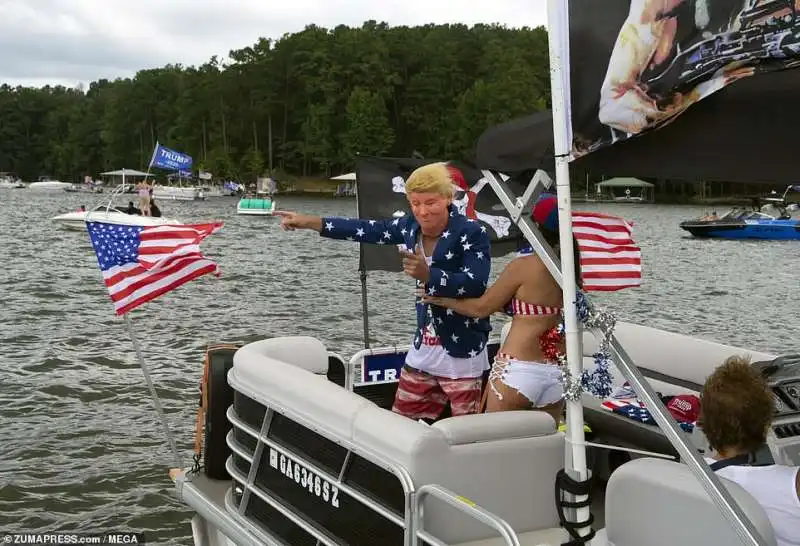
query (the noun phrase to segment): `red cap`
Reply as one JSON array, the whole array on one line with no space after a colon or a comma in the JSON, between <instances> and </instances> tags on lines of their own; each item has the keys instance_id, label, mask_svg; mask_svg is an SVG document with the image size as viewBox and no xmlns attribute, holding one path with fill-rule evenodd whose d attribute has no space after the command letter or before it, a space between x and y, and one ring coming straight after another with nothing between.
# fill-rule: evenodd
<instances>
[{"instance_id":1,"label":"red cap","mask_svg":"<svg viewBox=\"0 0 800 546\"><path fill-rule=\"evenodd\" d=\"M531 216L535 222L544 228L552 232L558 233L558 204L556 196L549 194L543 194L537 201L532 209Z\"/></svg>"},{"instance_id":2,"label":"red cap","mask_svg":"<svg viewBox=\"0 0 800 546\"><path fill-rule=\"evenodd\" d=\"M669 412L678 422L691 423L696 422L700 415L701 403L700 399L694 395L676 395L668 403L666 407Z\"/></svg>"}]
</instances>

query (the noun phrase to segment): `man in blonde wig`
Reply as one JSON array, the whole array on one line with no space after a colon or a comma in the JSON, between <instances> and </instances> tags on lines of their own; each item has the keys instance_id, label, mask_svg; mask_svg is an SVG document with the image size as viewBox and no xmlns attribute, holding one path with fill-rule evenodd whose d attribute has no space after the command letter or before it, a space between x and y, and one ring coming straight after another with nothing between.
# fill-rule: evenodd
<instances>
[{"instance_id":1,"label":"man in blonde wig","mask_svg":"<svg viewBox=\"0 0 800 546\"><path fill-rule=\"evenodd\" d=\"M487 286L490 268L490 240L486 228L479 223L458 213L452 203L454 191L453 175L460 175L457 169L444 163L432 163L416 169L404 184L412 215L400 218L379 220L311 216L282 211L275 212L282 217L281 226L284 230L313 229L325 237L362 243L402 245L401 253L405 273L416 280L417 289L431 295L447 297L480 297ZM470 318L440 307L422 304L418 296L416 302L417 323L413 346L406 357L392 410L410 418L432 421L438 418L449 401L454 416L478 412L481 398L482 375L489 367L486 345L490 328L488 319Z\"/></svg>"}]
</instances>

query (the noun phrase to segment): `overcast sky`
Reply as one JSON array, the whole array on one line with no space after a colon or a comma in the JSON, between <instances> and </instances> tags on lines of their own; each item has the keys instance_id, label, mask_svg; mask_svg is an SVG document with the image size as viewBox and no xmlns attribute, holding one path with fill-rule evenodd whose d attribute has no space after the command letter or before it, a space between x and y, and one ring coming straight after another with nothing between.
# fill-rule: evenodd
<instances>
[{"instance_id":1,"label":"overcast sky","mask_svg":"<svg viewBox=\"0 0 800 546\"><path fill-rule=\"evenodd\" d=\"M0 83L31 85L59 84L73 86L102 78L131 77L139 69L156 67L171 63L190 65L202 64L215 54L225 58L230 50L252 45L260 36L276 38L287 32L295 32L312 23L329 28L339 24L357 26L367 20L387 21L390 25L437 23L499 23L514 27L543 25L546 21L546 1L539 0L196 0L0 0Z\"/></svg>"}]
</instances>

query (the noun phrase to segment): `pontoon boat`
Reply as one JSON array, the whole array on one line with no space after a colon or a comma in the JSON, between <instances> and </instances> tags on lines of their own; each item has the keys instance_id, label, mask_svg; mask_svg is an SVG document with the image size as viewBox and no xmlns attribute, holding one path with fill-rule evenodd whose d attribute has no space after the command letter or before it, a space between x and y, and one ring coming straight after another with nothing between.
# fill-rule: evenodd
<instances>
[{"instance_id":1,"label":"pontoon boat","mask_svg":"<svg viewBox=\"0 0 800 546\"><path fill-rule=\"evenodd\" d=\"M242 215L269 216L273 215L276 207L276 203L272 198L265 195L260 195L256 196L246 196L241 198L237 204L237 214Z\"/></svg>"},{"instance_id":2,"label":"pontoon boat","mask_svg":"<svg viewBox=\"0 0 800 546\"><path fill-rule=\"evenodd\" d=\"M698 393L708 374L731 354L748 354L768 377L779 404L763 450L771 461L800 466L800 361L626 323L617 323L605 313L582 315L576 290L571 229L570 168L623 176L670 176L747 181L758 171L771 179L790 180L796 175L795 131L800 117L796 104L800 70L795 70L797 32L785 34L774 57L751 44L773 44L762 34L800 23L789 8L771 25L751 26L754 12L760 25L766 8L757 2L728 2L741 27L716 37L696 26L707 25L709 14L693 9L671 11L665 18L688 17L676 48L682 62L669 64L661 75L650 69L632 94L659 93L658 100L648 98L648 107L676 110L651 112L652 118L630 109L614 77L643 73L624 64L636 60L621 49L642 34L625 27L645 17L627 0L570 0L548 0L552 114L542 112L486 131L478 143L477 164L487 185L564 290L567 355L565 371L566 427L563 432L547 413L531 411L505 412L442 418L430 426L389 411L404 351L397 348L366 348L348 361L328 351L321 340L298 335L208 350L199 424L205 439L194 468L175 467L171 472L181 498L195 513L191 529L195 545L390 546L549 546L564 545L643 546L776 545L775 531L763 507L742 487L715 474L702 457L709 453L698 425L689 434L667 411L658 394ZM605 349L610 352L615 387L625 380L652 417L653 424L635 421L610 410L574 383ZM559 205L561 263L525 211L551 180L539 170L554 165ZM763 66L785 70L728 80L725 62L762 67L761 60L785 64ZM524 193L513 192L502 171L526 182ZM359 196L368 195L368 175L358 172ZM596 435L588 442L583 419ZM369 267L362 258L362 288ZM674 81L692 82L676 92ZM644 131L625 124L645 122ZM604 496L596 487L607 478ZM575 70L569 71L570 51Z\"/></svg>"}]
</instances>

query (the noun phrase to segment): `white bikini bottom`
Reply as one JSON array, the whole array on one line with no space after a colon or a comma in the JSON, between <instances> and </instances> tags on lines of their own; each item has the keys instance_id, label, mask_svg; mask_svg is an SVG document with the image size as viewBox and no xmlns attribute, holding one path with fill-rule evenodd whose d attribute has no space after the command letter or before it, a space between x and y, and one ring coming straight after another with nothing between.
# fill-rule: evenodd
<instances>
[{"instance_id":1,"label":"white bikini bottom","mask_svg":"<svg viewBox=\"0 0 800 546\"><path fill-rule=\"evenodd\" d=\"M558 366L554 364L532 361L521 361L503 353L497 353L489 377L489 386L498 399L502 400L503 396L494 385L494 381L500 381L507 386L516 390L528 399L534 407L540 408L557 402L563 398L563 387L561 379L561 372Z\"/></svg>"}]
</instances>

